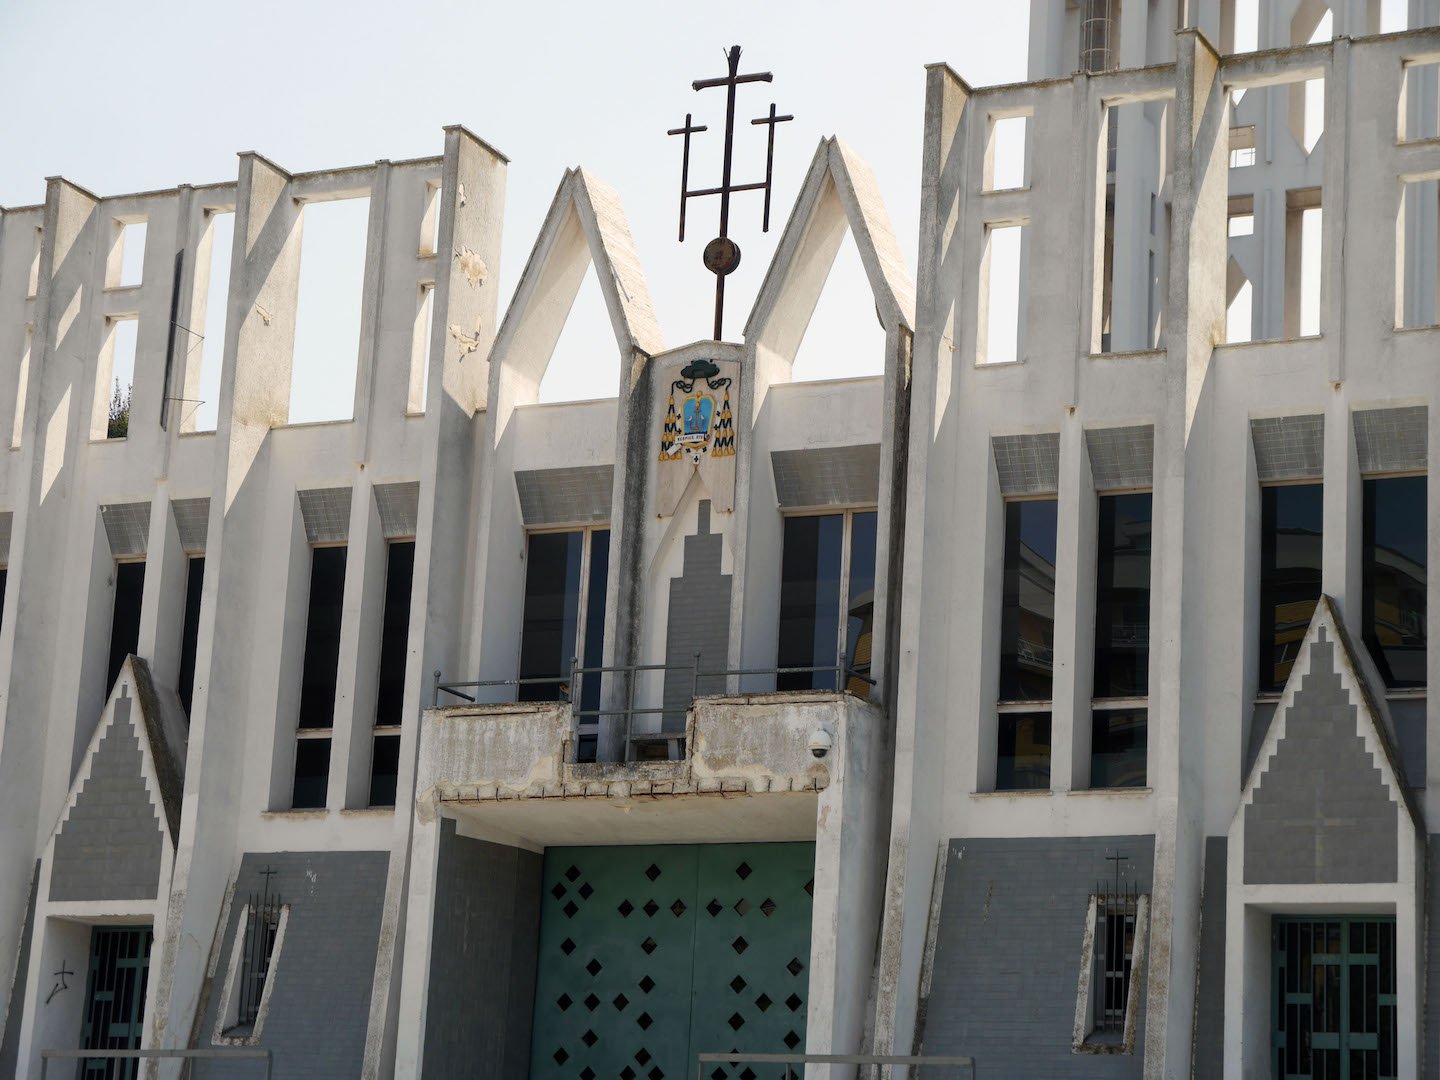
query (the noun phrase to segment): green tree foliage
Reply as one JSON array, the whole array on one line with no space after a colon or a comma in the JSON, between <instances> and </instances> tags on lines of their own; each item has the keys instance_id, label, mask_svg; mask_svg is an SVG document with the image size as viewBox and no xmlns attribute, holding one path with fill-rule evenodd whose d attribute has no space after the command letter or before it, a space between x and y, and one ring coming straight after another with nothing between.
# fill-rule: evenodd
<instances>
[{"instance_id":1,"label":"green tree foliage","mask_svg":"<svg viewBox=\"0 0 1440 1080\"><path fill-rule=\"evenodd\" d=\"M127 386L122 390L118 377L115 382L108 413L107 438L112 439L127 437L131 403L131 387Z\"/></svg>"}]
</instances>

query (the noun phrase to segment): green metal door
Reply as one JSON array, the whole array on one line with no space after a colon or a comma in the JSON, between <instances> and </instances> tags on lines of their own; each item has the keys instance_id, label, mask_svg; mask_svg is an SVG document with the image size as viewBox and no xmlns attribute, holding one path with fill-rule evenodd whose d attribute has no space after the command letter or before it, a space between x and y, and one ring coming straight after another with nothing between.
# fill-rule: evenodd
<instances>
[{"instance_id":1,"label":"green metal door","mask_svg":"<svg viewBox=\"0 0 1440 1080\"><path fill-rule=\"evenodd\" d=\"M532 1046L531 1077L635 1080L691 1077L697 1053L715 1051L779 1052L803 1047L808 989L814 850L812 842L771 844L553 848L546 851Z\"/></svg>"},{"instance_id":2,"label":"green metal door","mask_svg":"<svg viewBox=\"0 0 1440 1080\"><path fill-rule=\"evenodd\" d=\"M1393 918L1276 918L1273 925L1272 1040L1276 1080L1389 1080L1397 1076L1396 1039L1395 927Z\"/></svg>"},{"instance_id":3,"label":"green metal door","mask_svg":"<svg viewBox=\"0 0 1440 1080\"><path fill-rule=\"evenodd\" d=\"M80 1049L140 1049L148 976L148 966L153 936L152 927L96 926L92 932ZM78 1071L81 1080L127 1080L138 1075L138 1060L89 1059L81 1062Z\"/></svg>"}]
</instances>

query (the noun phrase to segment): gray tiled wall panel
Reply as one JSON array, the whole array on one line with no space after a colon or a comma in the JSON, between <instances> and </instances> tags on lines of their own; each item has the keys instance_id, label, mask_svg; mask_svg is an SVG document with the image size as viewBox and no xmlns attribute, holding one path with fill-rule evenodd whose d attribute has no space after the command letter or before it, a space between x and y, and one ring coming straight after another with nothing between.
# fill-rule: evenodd
<instances>
[{"instance_id":1,"label":"gray tiled wall panel","mask_svg":"<svg viewBox=\"0 0 1440 1080\"><path fill-rule=\"evenodd\" d=\"M543 863L541 854L457 835L453 819L441 822L424 1045L423 1080L464 1080L471 1077L522 1080L528 1075Z\"/></svg>"},{"instance_id":2,"label":"gray tiled wall panel","mask_svg":"<svg viewBox=\"0 0 1440 1080\"><path fill-rule=\"evenodd\" d=\"M569 524L603 523L610 521L613 478L613 465L601 465L537 470L520 470L515 473L515 480L523 521L530 528Z\"/></svg>"},{"instance_id":3,"label":"gray tiled wall panel","mask_svg":"<svg viewBox=\"0 0 1440 1080\"><path fill-rule=\"evenodd\" d=\"M1154 427L1146 426L1092 429L1084 432L1094 486L1097 491L1150 487L1153 483Z\"/></svg>"},{"instance_id":4,"label":"gray tiled wall panel","mask_svg":"<svg viewBox=\"0 0 1440 1080\"><path fill-rule=\"evenodd\" d=\"M1251 428L1259 481L1264 482L1322 478L1324 470L1324 416L1320 414L1252 419Z\"/></svg>"},{"instance_id":5,"label":"gray tiled wall panel","mask_svg":"<svg viewBox=\"0 0 1440 1080\"><path fill-rule=\"evenodd\" d=\"M1336 646L1323 629L1310 648L1310 668L1284 717L1285 731L1245 813L1244 877L1247 883L1301 884L1387 882L1397 881L1398 805L1391 798L1379 768L1357 730L1356 708L1337 674L1334 653Z\"/></svg>"},{"instance_id":6,"label":"gray tiled wall panel","mask_svg":"<svg viewBox=\"0 0 1440 1080\"><path fill-rule=\"evenodd\" d=\"M877 504L879 496L880 449L878 444L771 452L771 461L779 507L800 508L838 506L860 506Z\"/></svg>"},{"instance_id":7,"label":"gray tiled wall panel","mask_svg":"<svg viewBox=\"0 0 1440 1080\"><path fill-rule=\"evenodd\" d=\"M115 718L97 746L80 793L55 840L49 889L50 901L151 899L157 895L164 833L142 774L142 755L137 731L131 720L131 698L115 700Z\"/></svg>"},{"instance_id":8,"label":"gray tiled wall panel","mask_svg":"<svg viewBox=\"0 0 1440 1080\"><path fill-rule=\"evenodd\" d=\"M103 505L101 509L102 518L112 555L116 558L146 554L150 519L150 505L147 501L134 503Z\"/></svg>"},{"instance_id":9,"label":"gray tiled wall panel","mask_svg":"<svg viewBox=\"0 0 1440 1080\"><path fill-rule=\"evenodd\" d=\"M679 669L664 672L663 731L684 731L685 713L691 701L693 657L699 652L701 669L713 671L728 668L729 624L732 576L721 572L723 536L710 532L710 501L699 503L698 534L684 538L683 575L670 581L666 644L666 666ZM700 694L723 692L724 679L700 680L696 688Z\"/></svg>"},{"instance_id":10,"label":"gray tiled wall panel","mask_svg":"<svg viewBox=\"0 0 1440 1080\"><path fill-rule=\"evenodd\" d=\"M991 442L1001 493L1005 497L1027 495L1052 494L1058 491L1059 433L1032 434L993 436Z\"/></svg>"},{"instance_id":11,"label":"gray tiled wall panel","mask_svg":"<svg viewBox=\"0 0 1440 1080\"><path fill-rule=\"evenodd\" d=\"M1223 1072L1224 1000L1224 972L1226 929L1227 838L1223 836L1206 837L1199 955L1193 1076L1197 1078L1220 1077Z\"/></svg>"},{"instance_id":12,"label":"gray tiled wall panel","mask_svg":"<svg viewBox=\"0 0 1440 1080\"><path fill-rule=\"evenodd\" d=\"M171 506L182 548L187 552L193 554L202 554L206 551L208 530L209 498L172 499Z\"/></svg>"},{"instance_id":13,"label":"gray tiled wall panel","mask_svg":"<svg viewBox=\"0 0 1440 1080\"><path fill-rule=\"evenodd\" d=\"M383 535L388 539L416 536L417 531L419 487L419 481L375 485L373 489Z\"/></svg>"},{"instance_id":14,"label":"gray tiled wall panel","mask_svg":"<svg viewBox=\"0 0 1440 1080\"><path fill-rule=\"evenodd\" d=\"M298 491L298 497L308 540L311 544L322 543L336 543L348 541L352 488L345 487Z\"/></svg>"},{"instance_id":15,"label":"gray tiled wall panel","mask_svg":"<svg viewBox=\"0 0 1440 1080\"><path fill-rule=\"evenodd\" d=\"M216 979L224 978L242 908L248 896L264 889L263 870L271 869L270 887L291 907L282 951L272 976L275 980L259 1045L274 1051L274 1080L347 1080L361 1076L388 863L388 852L329 852L245 853L236 881L235 898L224 933ZM191 1075L196 1080L254 1080L254 1062L196 1061ZM212 987L198 1045L210 1048L222 987Z\"/></svg>"},{"instance_id":16,"label":"gray tiled wall panel","mask_svg":"<svg viewBox=\"0 0 1440 1080\"><path fill-rule=\"evenodd\" d=\"M1128 1055L1073 1054L1071 1045L1087 902L1098 881L1110 881L1114 865L1105 858L1118 852L1129 857L1128 877L1148 893L1152 885L1153 836L1119 837L959 839L950 843L923 1040L923 1053L973 1055L979 1075L989 1080L1032 1080L1037 1077L1136 1078L1142 1076L1143 1012L1137 1027L1136 1052Z\"/></svg>"},{"instance_id":17,"label":"gray tiled wall panel","mask_svg":"<svg viewBox=\"0 0 1440 1080\"><path fill-rule=\"evenodd\" d=\"M0 512L0 560L8 565L13 523L13 511Z\"/></svg>"},{"instance_id":18,"label":"gray tiled wall panel","mask_svg":"<svg viewBox=\"0 0 1440 1080\"><path fill-rule=\"evenodd\" d=\"M1366 473L1424 470L1428 467L1428 409L1424 406L1356 411L1353 416L1355 438L1360 471Z\"/></svg>"}]
</instances>

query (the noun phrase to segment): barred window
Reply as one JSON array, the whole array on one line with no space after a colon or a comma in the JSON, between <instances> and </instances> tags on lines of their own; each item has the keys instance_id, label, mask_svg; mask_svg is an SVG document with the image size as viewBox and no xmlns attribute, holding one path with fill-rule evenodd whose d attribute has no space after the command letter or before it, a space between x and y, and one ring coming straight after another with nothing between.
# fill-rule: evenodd
<instances>
[{"instance_id":1,"label":"barred window","mask_svg":"<svg viewBox=\"0 0 1440 1080\"><path fill-rule=\"evenodd\" d=\"M1149 897L1131 888L1095 892L1089 898L1074 1026L1073 1052L1080 1053L1133 1053L1142 986Z\"/></svg>"},{"instance_id":2,"label":"barred window","mask_svg":"<svg viewBox=\"0 0 1440 1080\"><path fill-rule=\"evenodd\" d=\"M248 1044L258 1041L263 1025L290 910L278 893L270 893L268 885L262 893L251 893L242 909L237 925L213 1040L216 1044Z\"/></svg>"}]
</instances>

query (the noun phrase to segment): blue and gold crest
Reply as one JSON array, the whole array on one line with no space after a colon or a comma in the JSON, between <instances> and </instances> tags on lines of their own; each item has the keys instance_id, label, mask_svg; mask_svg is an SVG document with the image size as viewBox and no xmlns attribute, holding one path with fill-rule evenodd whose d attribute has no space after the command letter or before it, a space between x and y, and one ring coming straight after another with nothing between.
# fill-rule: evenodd
<instances>
[{"instance_id":1,"label":"blue and gold crest","mask_svg":"<svg viewBox=\"0 0 1440 1080\"><path fill-rule=\"evenodd\" d=\"M735 452L733 422L730 398L731 377L721 376L718 365L708 360L696 360L681 370L680 377L671 383L668 406L662 432L659 460L663 462L681 461L688 456L697 467L704 456L717 457L733 456ZM717 392L723 394L718 409L715 396ZM683 396L677 410L677 391Z\"/></svg>"}]
</instances>

